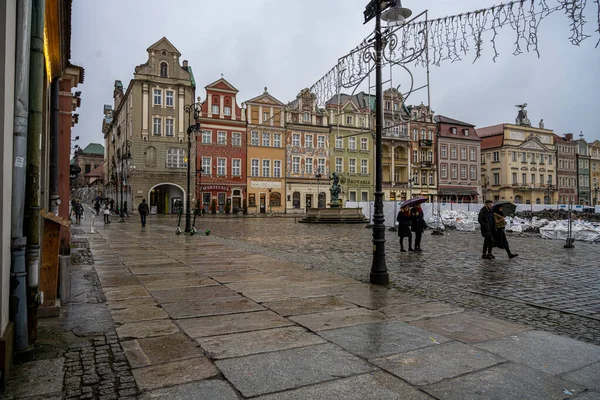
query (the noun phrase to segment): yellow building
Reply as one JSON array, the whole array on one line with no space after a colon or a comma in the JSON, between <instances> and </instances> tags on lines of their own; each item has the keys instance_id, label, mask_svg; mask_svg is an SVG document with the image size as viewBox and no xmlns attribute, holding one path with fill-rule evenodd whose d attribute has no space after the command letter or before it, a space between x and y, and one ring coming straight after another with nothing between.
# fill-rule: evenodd
<instances>
[{"instance_id":1,"label":"yellow building","mask_svg":"<svg viewBox=\"0 0 600 400\"><path fill-rule=\"evenodd\" d=\"M248 213L263 213L270 212L281 213L285 212L285 151L285 105L268 93L266 86L264 93L245 102L247 117L247 199Z\"/></svg>"},{"instance_id":2,"label":"yellow building","mask_svg":"<svg viewBox=\"0 0 600 400\"><path fill-rule=\"evenodd\" d=\"M590 162L591 162L590 170L591 180L591 186L593 201L593 205L600 204L600 140L596 140L589 145L589 154L591 158Z\"/></svg>"},{"instance_id":3,"label":"yellow building","mask_svg":"<svg viewBox=\"0 0 600 400\"><path fill-rule=\"evenodd\" d=\"M553 131L547 129L531 127L528 121L524 124L501 124L477 129L477 133L482 140L481 149L481 166L483 199L512 201L517 204L555 204L557 200L556 169L556 154Z\"/></svg>"}]
</instances>

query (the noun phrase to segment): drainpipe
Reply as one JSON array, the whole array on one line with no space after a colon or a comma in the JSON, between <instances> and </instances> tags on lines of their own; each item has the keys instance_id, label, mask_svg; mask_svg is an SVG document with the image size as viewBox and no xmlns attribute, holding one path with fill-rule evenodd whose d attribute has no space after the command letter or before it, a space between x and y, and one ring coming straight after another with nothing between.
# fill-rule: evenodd
<instances>
[{"instance_id":1,"label":"drainpipe","mask_svg":"<svg viewBox=\"0 0 600 400\"><path fill-rule=\"evenodd\" d=\"M38 291L39 283L40 237L41 226L40 221L40 169L41 139L43 127L43 110L44 102L43 93L45 64L44 66L43 40L45 0L33 0L31 34L31 48L29 78L29 114L27 152L27 170L25 208L25 224L24 228L27 239L26 257L28 294L27 300L29 343L33 343L37 338L37 311L40 295Z\"/></svg>"},{"instance_id":2,"label":"drainpipe","mask_svg":"<svg viewBox=\"0 0 600 400\"><path fill-rule=\"evenodd\" d=\"M11 257L10 318L14 323L15 336L14 341L15 350L19 352L24 351L28 345L26 298L26 277L25 254L26 239L23 235L23 223L25 188L25 164L27 153L27 141L29 74L30 41L31 27L32 0L19 0L17 6L17 36L15 54L15 98L13 152L13 188L11 202Z\"/></svg>"},{"instance_id":3,"label":"drainpipe","mask_svg":"<svg viewBox=\"0 0 600 400\"><path fill-rule=\"evenodd\" d=\"M58 192L58 152L59 142L58 138L59 134L59 78L54 78L51 85L50 101L51 105L50 122L50 211L57 216L59 212L60 196Z\"/></svg>"}]
</instances>

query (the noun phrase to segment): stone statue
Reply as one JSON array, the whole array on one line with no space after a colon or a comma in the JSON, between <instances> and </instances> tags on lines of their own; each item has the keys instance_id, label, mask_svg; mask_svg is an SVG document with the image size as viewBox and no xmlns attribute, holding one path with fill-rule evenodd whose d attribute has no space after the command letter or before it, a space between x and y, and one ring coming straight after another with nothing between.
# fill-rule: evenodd
<instances>
[{"instance_id":1,"label":"stone statue","mask_svg":"<svg viewBox=\"0 0 600 400\"><path fill-rule=\"evenodd\" d=\"M531 126L531 122L530 121L527 117L527 110L524 109L527 107L527 103L525 103L521 105L516 105L515 107L519 108L518 117L517 115L516 121L516 125Z\"/></svg>"},{"instance_id":2,"label":"stone statue","mask_svg":"<svg viewBox=\"0 0 600 400\"><path fill-rule=\"evenodd\" d=\"M539 127L540 129L544 129L544 121L542 118L539 123Z\"/></svg>"},{"instance_id":3,"label":"stone statue","mask_svg":"<svg viewBox=\"0 0 600 400\"><path fill-rule=\"evenodd\" d=\"M332 205L336 205L340 202L339 201L338 197L341 192L341 188L339 185L339 177L334 171L332 175L329 179L333 181L332 185L330 189L331 197L331 203Z\"/></svg>"}]
</instances>

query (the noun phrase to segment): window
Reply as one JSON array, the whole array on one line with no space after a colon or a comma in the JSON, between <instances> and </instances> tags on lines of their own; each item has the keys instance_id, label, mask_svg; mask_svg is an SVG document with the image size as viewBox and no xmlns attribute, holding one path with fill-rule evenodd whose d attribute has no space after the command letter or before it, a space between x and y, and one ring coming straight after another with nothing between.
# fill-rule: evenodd
<instances>
[{"instance_id":1,"label":"window","mask_svg":"<svg viewBox=\"0 0 600 400\"><path fill-rule=\"evenodd\" d=\"M431 151L428 151L427 156L427 161L432 162L433 162L433 151L429 150Z\"/></svg>"},{"instance_id":2,"label":"window","mask_svg":"<svg viewBox=\"0 0 600 400\"><path fill-rule=\"evenodd\" d=\"M259 132L256 131L252 131L251 134L251 145L254 146L258 146L259 144Z\"/></svg>"},{"instance_id":3,"label":"window","mask_svg":"<svg viewBox=\"0 0 600 400\"><path fill-rule=\"evenodd\" d=\"M154 105L159 105L159 107L162 103L162 91L159 89L154 89L153 94L154 92L154 97L153 95L154 101Z\"/></svg>"},{"instance_id":4,"label":"window","mask_svg":"<svg viewBox=\"0 0 600 400\"><path fill-rule=\"evenodd\" d=\"M300 134L298 133L294 133L292 136L292 146L299 147L300 145Z\"/></svg>"},{"instance_id":5,"label":"window","mask_svg":"<svg viewBox=\"0 0 600 400\"><path fill-rule=\"evenodd\" d=\"M340 157L336 157L335 162L335 172L338 173L343 173L343 159Z\"/></svg>"},{"instance_id":6,"label":"window","mask_svg":"<svg viewBox=\"0 0 600 400\"><path fill-rule=\"evenodd\" d=\"M202 143L205 144L210 144L211 142L212 137L212 132L210 131L203 131L202 134Z\"/></svg>"},{"instance_id":7,"label":"window","mask_svg":"<svg viewBox=\"0 0 600 400\"><path fill-rule=\"evenodd\" d=\"M349 196L349 201L354 202L356 201L356 191L350 191Z\"/></svg>"},{"instance_id":8,"label":"window","mask_svg":"<svg viewBox=\"0 0 600 400\"><path fill-rule=\"evenodd\" d=\"M249 195L248 193L248 206L251 207L256 207L256 196L254 193L250 193Z\"/></svg>"},{"instance_id":9,"label":"window","mask_svg":"<svg viewBox=\"0 0 600 400\"><path fill-rule=\"evenodd\" d=\"M263 112L263 122L266 122L270 120L270 116L269 112Z\"/></svg>"},{"instance_id":10,"label":"window","mask_svg":"<svg viewBox=\"0 0 600 400\"><path fill-rule=\"evenodd\" d=\"M310 113L306 112L304 113L303 114L303 122L310 122Z\"/></svg>"},{"instance_id":11,"label":"window","mask_svg":"<svg viewBox=\"0 0 600 400\"><path fill-rule=\"evenodd\" d=\"M493 185L500 185L500 174L498 173L493 173Z\"/></svg>"},{"instance_id":12,"label":"window","mask_svg":"<svg viewBox=\"0 0 600 400\"><path fill-rule=\"evenodd\" d=\"M368 151L368 138L361 138L361 151Z\"/></svg>"},{"instance_id":13,"label":"window","mask_svg":"<svg viewBox=\"0 0 600 400\"><path fill-rule=\"evenodd\" d=\"M474 181L475 179L476 181L476 168L475 166L471 166L470 169L470 180Z\"/></svg>"},{"instance_id":14,"label":"window","mask_svg":"<svg viewBox=\"0 0 600 400\"><path fill-rule=\"evenodd\" d=\"M533 153L530 155L531 161L531 163L534 164L536 163L536 155L537 154Z\"/></svg>"},{"instance_id":15,"label":"window","mask_svg":"<svg viewBox=\"0 0 600 400\"><path fill-rule=\"evenodd\" d=\"M174 124L174 120L170 118L167 118L165 121L165 135L168 136L173 136L174 134L173 130Z\"/></svg>"},{"instance_id":16,"label":"window","mask_svg":"<svg viewBox=\"0 0 600 400\"><path fill-rule=\"evenodd\" d=\"M393 106L394 111L398 111L399 109L399 105L398 103L394 103Z\"/></svg>"},{"instance_id":17,"label":"window","mask_svg":"<svg viewBox=\"0 0 600 400\"><path fill-rule=\"evenodd\" d=\"M352 116L347 116L346 119L346 124L348 125L352 125L353 120Z\"/></svg>"},{"instance_id":18,"label":"window","mask_svg":"<svg viewBox=\"0 0 600 400\"><path fill-rule=\"evenodd\" d=\"M534 185L535 185L535 174L531 174L531 184Z\"/></svg>"},{"instance_id":19,"label":"window","mask_svg":"<svg viewBox=\"0 0 600 400\"><path fill-rule=\"evenodd\" d=\"M467 169L466 165L461 165L461 180L466 180L467 178Z\"/></svg>"},{"instance_id":20,"label":"window","mask_svg":"<svg viewBox=\"0 0 600 400\"><path fill-rule=\"evenodd\" d=\"M416 141L414 142L418 141L418 133L417 129L413 129L413 141Z\"/></svg>"},{"instance_id":21,"label":"window","mask_svg":"<svg viewBox=\"0 0 600 400\"><path fill-rule=\"evenodd\" d=\"M306 174L310 174L309 175L313 173L313 159L311 158L306 158L305 166L305 170Z\"/></svg>"},{"instance_id":22,"label":"window","mask_svg":"<svg viewBox=\"0 0 600 400\"><path fill-rule=\"evenodd\" d=\"M300 157L293 157L292 160L292 172L296 174L299 174L300 172Z\"/></svg>"},{"instance_id":23,"label":"window","mask_svg":"<svg viewBox=\"0 0 600 400\"><path fill-rule=\"evenodd\" d=\"M527 175L526 173L522 173L522 185L526 185L527 183Z\"/></svg>"},{"instance_id":24,"label":"window","mask_svg":"<svg viewBox=\"0 0 600 400\"><path fill-rule=\"evenodd\" d=\"M356 173L356 159L352 158L350 159L349 160L349 173L354 174Z\"/></svg>"},{"instance_id":25,"label":"window","mask_svg":"<svg viewBox=\"0 0 600 400\"><path fill-rule=\"evenodd\" d=\"M553 175L549 174L548 177L548 182L551 184L553 184Z\"/></svg>"},{"instance_id":26,"label":"window","mask_svg":"<svg viewBox=\"0 0 600 400\"><path fill-rule=\"evenodd\" d=\"M263 132L262 135L262 146L266 147L270 147L270 133L268 132Z\"/></svg>"},{"instance_id":27,"label":"window","mask_svg":"<svg viewBox=\"0 0 600 400\"><path fill-rule=\"evenodd\" d=\"M515 151L513 151L511 152L512 162L516 162L517 160L517 152Z\"/></svg>"},{"instance_id":28,"label":"window","mask_svg":"<svg viewBox=\"0 0 600 400\"><path fill-rule=\"evenodd\" d=\"M493 152L493 162L497 162L501 161L499 159L499 152L497 151L495 152Z\"/></svg>"},{"instance_id":29,"label":"window","mask_svg":"<svg viewBox=\"0 0 600 400\"><path fill-rule=\"evenodd\" d=\"M224 106L224 115L227 116L231 116L231 107L229 106Z\"/></svg>"},{"instance_id":30,"label":"window","mask_svg":"<svg viewBox=\"0 0 600 400\"><path fill-rule=\"evenodd\" d=\"M207 176L211 176L212 174L212 168L211 166L212 162L212 158L210 157L202 157L202 174Z\"/></svg>"},{"instance_id":31,"label":"window","mask_svg":"<svg viewBox=\"0 0 600 400\"><path fill-rule=\"evenodd\" d=\"M525 163L527 162L527 153L523 152L522 155L522 162Z\"/></svg>"},{"instance_id":32,"label":"window","mask_svg":"<svg viewBox=\"0 0 600 400\"><path fill-rule=\"evenodd\" d=\"M457 179L457 167L456 165L452 165L451 168L451 179Z\"/></svg>"},{"instance_id":33,"label":"window","mask_svg":"<svg viewBox=\"0 0 600 400\"><path fill-rule=\"evenodd\" d=\"M281 160L274 160L273 163L273 177L278 178L282 177L281 176Z\"/></svg>"},{"instance_id":34,"label":"window","mask_svg":"<svg viewBox=\"0 0 600 400\"><path fill-rule=\"evenodd\" d=\"M388 101L386 101L385 104L385 108L386 110L390 110L391 108L391 103Z\"/></svg>"},{"instance_id":35,"label":"window","mask_svg":"<svg viewBox=\"0 0 600 400\"><path fill-rule=\"evenodd\" d=\"M418 162L418 152L417 150L413 150L413 162L416 163Z\"/></svg>"},{"instance_id":36,"label":"window","mask_svg":"<svg viewBox=\"0 0 600 400\"><path fill-rule=\"evenodd\" d=\"M173 107L174 105L174 93L173 91L167 90L166 93L166 106Z\"/></svg>"},{"instance_id":37,"label":"window","mask_svg":"<svg viewBox=\"0 0 600 400\"><path fill-rule=\"evenodd\" d=\"M365 174L364 175L368 174L368 159L361 159L361 174Z\"/></svg>"},{"instance_id":38,"label":"window","mask_svg":"<svg viewBox=\"0 0 600 400\"><path fill-rule=\"evenodd\" d=\"M471 147L470 150L470 160L473 161L477 161L476 152L476 148Z\"/></svg>"},{"instance_id":39,"label":"window","mask_svg":"<svg viewBox=\"0 0 600 400\"><path fill-rule=\"evenodd\" d=\"M548 163L549 165L553 165L553 157L554 156L550 155L548 157Z\"/></svg>"},{"instance_id":40,"label":"window","mask_svg":"<svg viewBox=\"0 0 600 400\"><path fill-rule=\"evenodd\" d=\"M362 191L361 194L361 201L366 202L368 201L368 192L364 191Z\"/></svg>"},{"instance_id":41,"label":"window","mask_svg":"<svg viewBox=\"0 0 600 400\"><path fill-rule=\"evenodd\" d=\"M452 135L456 135L457 133L457 129L456 127L452 127L451 130Z\"/></svg>"},{"instance_id":42,"label":"window","mask_svg":"<svg viewBox=\"0 0 600 400\"><path fill-rule=\"evenodd\" d=\"M220 176L225 176L226 174L226 158L217 158L217 175Z\"/></svg>"},{"instance_id":43,"label":"window","mask_svg":"<svg viewBox=\"0 0 600 400\"><path fill-rule=\"evenodd\" d=\"M446 164L442 164L441 167L441 178L446 179L447 179L447 166Z\"/></svg>"},{"instance_id":44,"label":"window","mask_svg":"<svg viewBox=\"0 0 600 400\"><path fill-rule=\"evenodd\" d=\"M217 134L217 143L220 145L226 145L227 143L227 132L222 131L218 131Z\"/></svg>"},{"instance_id":45,"label":"window","mask_svg":"<svg viewBox=\"0 0 600 400\"><path fill-rule=\"evenodd\" d=\"M421 184L422 186L426 186L427 182L427 173L423 171L421 175Z\"/></svg>"},{"instance_id":46,"label":"window","mask_svg":"<svg viewBox=\"0 0 600 400\"><path fill-rule=\"evenodd\" d=\"M451 146L451 159L456 159L457 157L457 150L456 146Z\"/></svg>"},{"instance_id":47,"label":"window","mask_svg":"<svg viewBox=\"0 0 600 400\"><path fill-rule=\"evenodd\" d=\"M546 183L544 179L545 178L544 174L540 174L540 184L542 185Z\"/></svg>"},{"instance_id":48,"label":"window","mask_svg":"<svg viewBox=\"0 0 600 400\"><path fill-rule=\"evenodd\" d=\"M181 148L168 148L167 153L166 164L167 168L183 168L187 166L184 160L184 150Z\"/></svg>"},{"instance_id":49,"label":"window","mask_svg":"<svg viewBox=\"0 0 600 400\"><path fill-rule=\"evenodd\" d=\"M469 129L463 129L463 132L464 136L469 136Z\"/></svg>"},{"instance_id":50,"label":"window","mask_svg":"<svg viewBox=\"0 0 600 400\"><path fill-rule=\"evenodd\" d=\"M440 149L440 152L441 158L446 159L447 157L447 147L446 145L442 145Z\"/></svg>"},{"instance_id":51,"label":"window","mask_svg":"<svg viewBox=\"0 0 600 400\"><path fill-rule=\"evenodd\" d=\"M338 149L343 149L343 138L339 136L336 136L335 141L335 148Z\"/></svg>"},{"instance_id":52,"label":"window","mask_svg":"<svg viewBox=\"0 0 600 400\"><path fill-rule=\"evenodd\" d=\"M270 206L274 206L276 207L281 206L281 194L278 192L273 192L269 194L269 202Z\"/></svg>"},{"instance_id":53,"label":"window","mask_svg":"<svg viewBox=\"0 0 600 400\"><path fill-rule=\"evenodd\" d=\"M273 147L279 148L281 147L282 139L282 135L279 133L274 133L273 138Z\"/></svg>"},{"instance_id":54,"label":"window","mask_svg":"<svg viewBox=\"0 0 600 400\"><path fill-rule=\"evenodd\" d=\"M460 153L461 151L461 160L465 160L467 159L466 148L467 147L461 146Z\"/></svg>"},{"instance_id":55,"label":"window","mask_svg":"<svg viewBox=\"0 0 600 400\"><path fill-rule=\"evenodd\" d=\"M235 133L232 133L232 146L241 147L241 133L237 132L233 132Z\"/></svg>"},{"instance_id":56,"label":"window","mask_svg":"<svg viewBox=\"0 0 600 400\"><path fill-rule=\"evenodd\" d=\"M252 159L251 162L251 176L254 177L258 177L259 175L259 160L257 159Z\"/></svg>"},{"instance_id":57,"label":"window","mask_svg":"<svg viewBox=\"0 0 600 400\"><path fill-rule=\"evenodd\" d=\"M349 137L348 140L348 149L351 150L356 150L356 137Z\"/></svg>"},{"instance_id":58,"label":"window","mask_svg":"<svg viewBox=\"0 0 600 400\"><path fill-rule=\"evenodd\" d=\"M325 173L325 159L321 158L320 157L317 161L317 173Z\"/></svg>"},{"instance_id":59,"label":"window","mask_svg":"<svg viewBox=\"0 0 600 400\"><path fill-rule=\"evenodd\" d=\"M241 159L232 159L232 176L241 176Z\"/></svg>"},{"instance_id":60,"label":"window","mask_svg":"<svg viewBox=\"0 0 600 400\"><path fill-rule=\"evenodd\" d=\"M167 71L167 63L163 62L160 65L160 76L162 77L166 77L168 76Z\"/></svg>"},{"instance_id":61,"label":"window","mask_svg":"<svg viewBox=\"0 0 600 400\"><path fill-rule=\"evenodd\" d=\"M320 134L317 138L317 147L320 148L325 148L325 137L321 135Z\"/></svg>"},{"instance_id":62,"label":"window","mask_svg":"<svg viewBox=\"0 0 600 400\"><path fill-rule=\"evenodd\" d=\"M84 173L86 174L90 172L91 172L91 164L85 164L84 169Z\"/></svg>"},{"instance_id":63,"label":"window","mask_svg":"<svg viewBox=\"0 0 600 400\"><path fill-rule=\"evenodd\" d=\"M271 173L271 165L270 160L266 159L263 159L262 162L262 176L265 177L270 177Z\"/></svg>"},{"instance_id":64,"label":"window","mask_svg":"<svg viewBox=\"0 0 600 400\"><path fill-rule=\"evenodd\" d=\"M512 173L512 184L514 185L518 184L518 182L517 173Z\"/></svg>"},{"instance_id":65,"label":"window","mask_svg":"<svg viewBox=\"0 0 600 400\"><path fill-rule=\"evenodd\" d=\"M312 148L313 146L313 135L307 134L305 134L305 147L308 148Z\"/></svg>"},{"instance_id":66,"label":"window","mask_svg":"<svg viewBox=\"0 0 600 400\"><path fill-rule=\"evenodd\" d=\"M219 105L215 104L213 105L212 106L212 114L219 114Z\"/></svg>"},{"instance_id":67,"label":"window","mask_svg":"<svg viewBox=\"0 0 600 400\"><path fill-rule=\"evenodd\" d=\"M153 118L153 134L156 135L162 135L161 130L161 118L155 118L157 117Z\"/></svg>"}]
</instances>

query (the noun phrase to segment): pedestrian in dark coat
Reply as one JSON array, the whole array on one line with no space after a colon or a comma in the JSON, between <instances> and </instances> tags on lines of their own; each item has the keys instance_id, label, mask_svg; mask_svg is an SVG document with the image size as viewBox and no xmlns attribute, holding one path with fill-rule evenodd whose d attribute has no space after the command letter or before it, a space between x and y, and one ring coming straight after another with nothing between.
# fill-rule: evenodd
<instances>
[{"instance_id":1,"label":"pedestrian in dark coat","mask_svg":"<svg viewBox=\"0 0 600 400\"><path fill-rule=\"evenodd\" d=\"M506 222L503 213L503 206L499 206L495 208L493 214L495 227L495 231L494 246L496 247L505 249L510 259L518 256L518 254L511 253L507 239L505 231Z\"/></svg>"},{"instance_id":2,"label":"pedestrian in dark coat","mask_svg":"<svg viewBox=\"0 0 600 400\"><path fill-rule=\"evenodd\" d=\"M76 201L74 209L75 207L76 224L80 224L81 222L81 217L83 216L84 210L82 204L81 205L80 201Z\"/></svg>"},{"instance_id":3,"label":"pedestrian in dark coat","mask_svg":"<svg viewBox=\"0 0 600 400\"><path fill-rule=\"evenodd\" d=\"M397 216L399 241L400 241L401 252L406 252L403 246L404 237L406 237L408 241L408 251L413 251L412 244L411 224L410 211L410 207L406 206L402 207Z\"/></svg>"},{"instance_id":4,"label":"pedestrian in dark coat","mask_svg":"<svg viewBox=\"0 0 600 400\"><path fill-rule=\"evenodd\" d=\"M146 223L146 218L149 213L149 209L148 204L147 204L145 199L142 199L142 203L139 204L138 209L139 215L140 213L142 227L145 227Z\"/></svg>"},{"instance_id":5,"label":"pedestrian in dark coat","mask_svg":"<svg viewBox=\"0 0 600 400\"><path fill-rule=\"evenodd\" d=\"M96 212L97 216L99 216L100 208L101 208L99 200L96 200L94 206L94 208Z\"/></svg>"},{"instance_id":6,"label":"pedestrian in dark coat","mask_svg":"<svg viewBox=\"0 0 600 400\"><path fill-rule=\"evenodd\" d=\"M423 231L428 227L424 219L424 215L423 211L420 206L417 205L412 208L410 212L411 224L411 229L415 234L415 245L414 250L418 252L422 252L421 246L421 242Z\"/></svg>"},{"instance_id":7,"label":"pedestrian in dark coat","mask_svg":"<svg viewBox=\"0 0 600 400\"><path fill-rule=\"evenodd\" d=\"M492 252L494 244L494 240L495 226L492 207L493 207L493 201L487 199L484 206L480 211L478 217L478 221L480 225L481 230L481 234L484 238L484 241L482 257L484 259L494 259Z\"/></svg>"}]
</instances>

